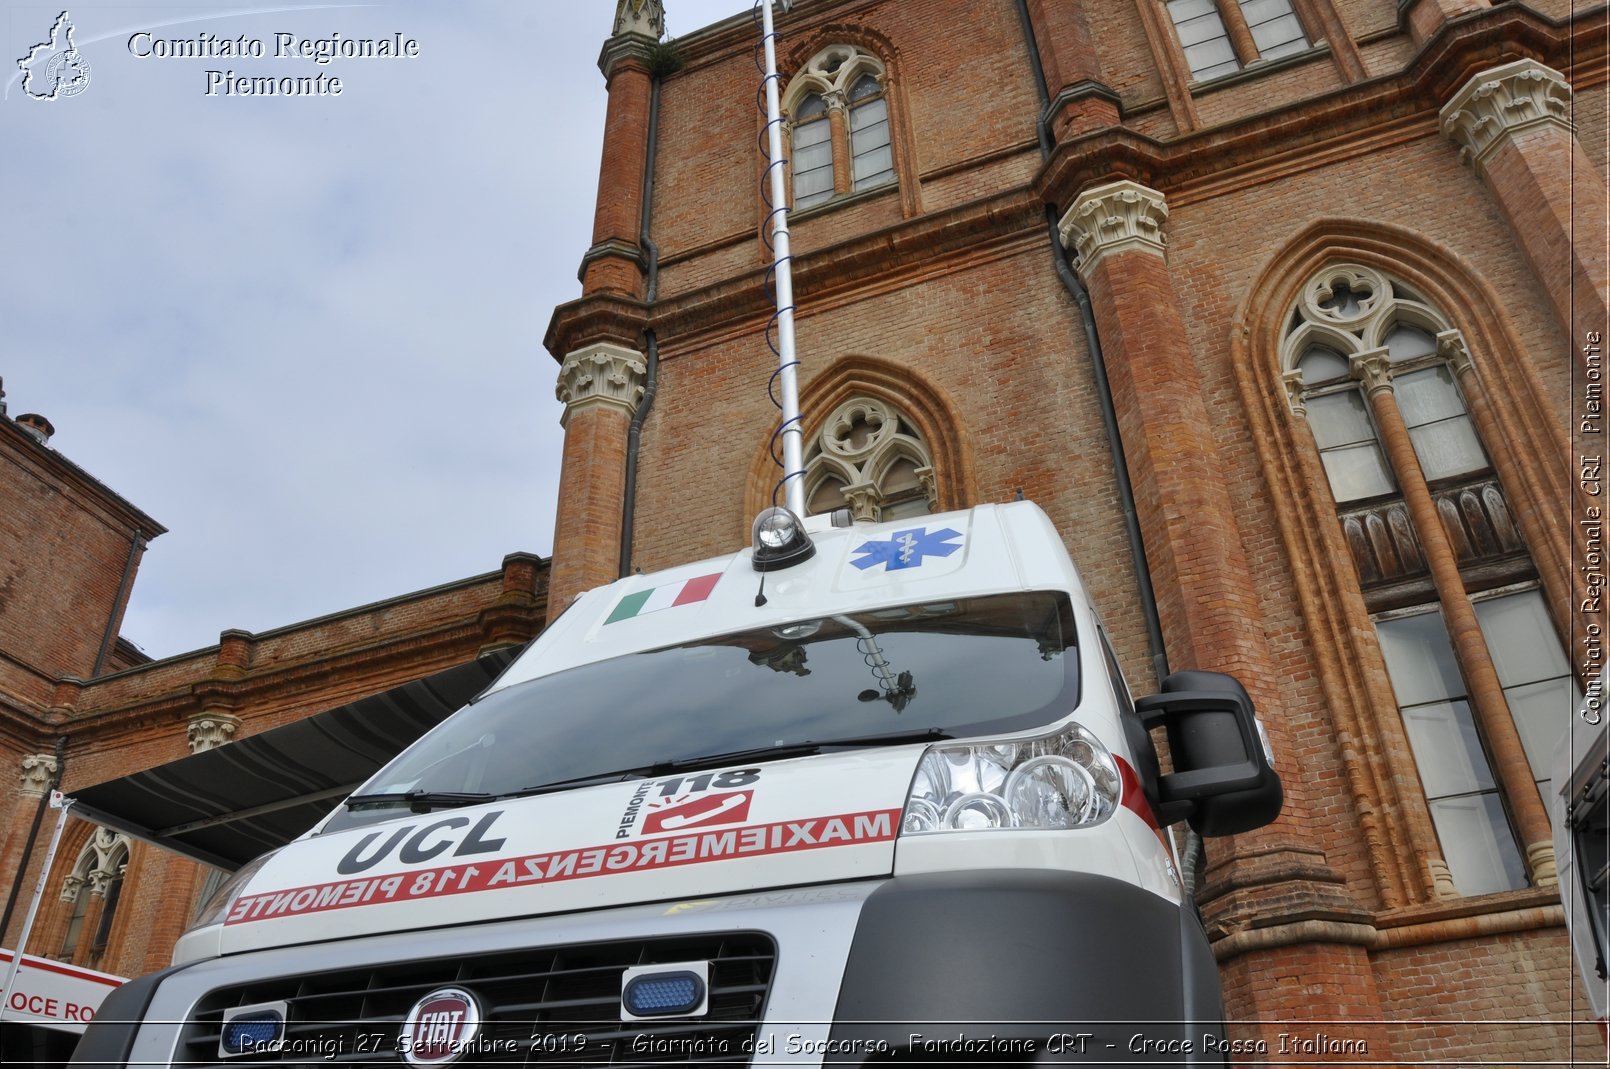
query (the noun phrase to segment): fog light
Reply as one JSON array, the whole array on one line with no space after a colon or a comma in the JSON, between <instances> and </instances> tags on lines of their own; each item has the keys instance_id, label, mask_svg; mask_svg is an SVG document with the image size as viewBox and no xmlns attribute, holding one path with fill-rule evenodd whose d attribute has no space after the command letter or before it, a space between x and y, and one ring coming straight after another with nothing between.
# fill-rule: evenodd
<instances>
[{"instance_id":1,"label":"fog light","mask_svg":"<svg viewBox=\"0 0 1610 1069\"><path fill-rule=\"evenodd\" d=\"M287 1005L283 1002L236 1008L225 1011L219 1043L219 1057L230 1057L244 1054L273 1051L284 1037Z\"/></svg>"},{"instance_id":2,"label":"fog light","mask_svg":"<svg viewBox=\"0 0 1610 1069\"><path fill-rule=\"evenodd\" d=\"M708 962L633 967L624 971L622 983L622 1019L627 1020L700 1015L707 1009L708 993L707 984Z\"/></svg>"}]
</instances>

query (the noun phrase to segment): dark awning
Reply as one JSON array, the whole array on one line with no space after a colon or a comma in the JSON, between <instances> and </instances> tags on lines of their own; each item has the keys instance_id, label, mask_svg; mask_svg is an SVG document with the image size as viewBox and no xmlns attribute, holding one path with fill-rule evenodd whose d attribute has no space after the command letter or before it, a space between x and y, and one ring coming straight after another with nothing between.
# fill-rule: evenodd
<instances>
[{"instance_id":1,"label":"dark awning","mask_svg":"<svg viewBox=\"0 0 1610 1069\"><path fill-rule=\"evenodd\" d=\"M519 651L511 648L292 723L154 768L74 792L73 814L229 871L305 832L344 797L404 748L487 686Z\"/></svg>"}]
</instances>

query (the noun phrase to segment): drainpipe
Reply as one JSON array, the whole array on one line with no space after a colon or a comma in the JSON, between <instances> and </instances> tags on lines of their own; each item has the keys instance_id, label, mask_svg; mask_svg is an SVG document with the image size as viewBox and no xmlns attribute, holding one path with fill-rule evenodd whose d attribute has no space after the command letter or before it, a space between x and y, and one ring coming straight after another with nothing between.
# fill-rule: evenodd
<instances>
[{"instance_id":1,"label":"drainpipe","mask_svg":"<svg viewBox=\"0 0 1610 1069\"><path fill-rule=\"evenodd\" d=\"M1065 289L1077 304L1091 359L1097 397L1108 442L1127 540L1135 568L1138 600L1156 678L1160 681L1169 676L1169 667L1156 598L1139 523L1121 435L1118 427L1112 392L1089 294L1070 262L1058 230L1059 213L1055 204L1047 204L1048 228L1056 272ZM1048 127L1049 92L1026 0L1015 0L1041 106L1036 128L1042 159L1048 159L1054 149ZM1187 828L1181 853L1181 867L1186 891L1194 896L1205 860L1203 839L1193 830Z\"/></svg>"},{"instance_id":2,"label":"drainpipe","mask_svg":"<svg viewBox=\"0 0 1610 1069\"><path fill-rule=\"evenodd\" d=\"M1136 570L1139 600L1154 670L1159 681L1170 674L1156 601L1117 420L1103 352L1088 292L1072 267L1058 232L1059 214L1055 205L1047 204L1047 217L1056 273L1078 306L1092 365L1093 376L1115 474L1119 501L1123 512L1126 536ZM1042 111L1035 124L1043 160L1053 152L1046 111L1049 106L1049 92L1026 0L1015 0Z\"/></svg>"},{"instance_id":3,"label":"drainpipe","mask_svg":"<svg viewBox=\"0 0 1610 1069\"><path fill-rule=\"evenodd\" d=\"M635 499L641 432L652 408L657 387L659 357L656 332L650 328L645 331L646 349L646 372L644 393L629 425L628 434L619 563L619 576L624 577L631 573L635 518ZM657 72L652 80L644 177L644 193L640 221L639 243L646 253L645 303L652 307L657 297L659 251L650 235L660 99L662 78Z\"/></svg>"},{"instance_id":4,"label":"drainpipe","mask_svg":"<svg viewBox=\"0 0 1610 1069\"><path fill-rule=\"evenodd\" d=\"M103 634L95 663L91 673L91 679L100 675L110 651L115 637L115 627L119 612L128 594L135 563L146 544L145 538L137 533L133 537L123 570L117 594Z\"/></svg>"}]
</instances>

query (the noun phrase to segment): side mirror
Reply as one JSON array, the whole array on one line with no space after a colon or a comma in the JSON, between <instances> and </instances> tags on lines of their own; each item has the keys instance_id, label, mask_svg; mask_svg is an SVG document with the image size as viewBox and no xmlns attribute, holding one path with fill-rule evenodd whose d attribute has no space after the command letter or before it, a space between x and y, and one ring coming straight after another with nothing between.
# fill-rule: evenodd
<instances>
[{"instance_id":1,"label":"side mirror","mask_svg":"<svg viewBox=\"0 0 1610 1069\"><path fill-rule=\"evenodd\" d=\"M1248 693L1233 677L1216 672L1184 671L1171 674L1162 682L1162 693L1136 701L1136 708L1146 728L1165 727L1175 772L1158 777L1156 806L1160 820L1168 824L1184 819L1203 837L1237 834L1267 825L1278 817L1283 801L1283 790L1273 764L1269 745Z\"/></svg>"}]
</instances>

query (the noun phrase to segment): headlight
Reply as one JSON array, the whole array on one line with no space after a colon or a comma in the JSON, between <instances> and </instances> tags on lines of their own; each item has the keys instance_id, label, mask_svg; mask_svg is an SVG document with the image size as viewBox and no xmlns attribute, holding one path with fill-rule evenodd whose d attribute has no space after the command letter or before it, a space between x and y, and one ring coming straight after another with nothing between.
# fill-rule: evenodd
<instances>
[{"instance_id":1,"label":"headlight","mask_svg":"<svg viewBox=\"0 0 1610 1069\"><path fill-rule=\"evenodd\" d=\"M1089 826L1105 820L1121 802L1121 781L1116 762L1106 748L1082 726L1072 723L1054 735L1030 740L929 748L919 763L902 817L902 834L1008 828L1059 829Z\"/></svg>"},{"instance_id":2,"label":"headlight","mask_svg":"<svg viewBox=\"0 0 1610 1069\"><path fill-rule=\"evenodd\" d=\"M249 862L230 876L217 890L198 912L196 918L187 931L194 931L222 922L248 883L279 851L273 850Z\"/></svg>"}]
</instances>

